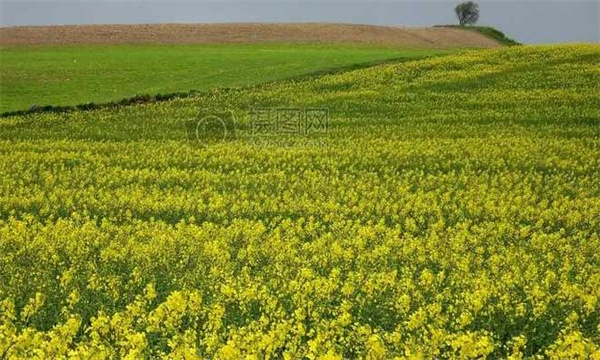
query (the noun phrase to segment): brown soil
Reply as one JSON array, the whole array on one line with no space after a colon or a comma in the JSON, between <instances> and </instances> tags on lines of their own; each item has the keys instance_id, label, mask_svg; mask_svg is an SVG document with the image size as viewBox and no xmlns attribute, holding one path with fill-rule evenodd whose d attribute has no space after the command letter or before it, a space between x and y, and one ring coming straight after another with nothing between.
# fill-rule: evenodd
<instances>
[{"instance_id":1,"label":"brown soil","mask_svg":"<svg viewBox=\"0 0 600 360\"><path fill-rule=\"evenodd\" d=\"M252 43L269 42L374 44L396 46L411 48L447 48L454 47L483 48L499 46L498 42L475 32L451 28L412 28L341 24L303 23L305 24L265 24L251 23L230 24L151 24L129 25L81 25L0 27L0 45L60 45L83 44L141 44L146 43L161 44L184 43Z\"/></svg>"}]
</instances>

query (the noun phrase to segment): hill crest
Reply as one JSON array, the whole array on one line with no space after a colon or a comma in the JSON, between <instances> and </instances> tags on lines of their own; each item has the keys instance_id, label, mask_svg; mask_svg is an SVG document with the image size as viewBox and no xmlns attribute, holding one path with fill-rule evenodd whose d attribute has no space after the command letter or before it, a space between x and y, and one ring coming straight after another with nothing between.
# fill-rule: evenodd
<instances>
[{"instance_id":1,"label":"hill crest","mask_svg":"<svg viewBox=\"0 0 600 360\"><path fill-rule=\"evenodd\" d=\"M374 44L413 48L488 48L502 46L496 41L480 33L453 28L440 27L418 28L348 24L312 23L223 23L219 24L147 24L125 25L76 25L0 27L0 45L74 45L97 44L195 44L229 43L329 43Z\"/></svg>"}]
</instances>

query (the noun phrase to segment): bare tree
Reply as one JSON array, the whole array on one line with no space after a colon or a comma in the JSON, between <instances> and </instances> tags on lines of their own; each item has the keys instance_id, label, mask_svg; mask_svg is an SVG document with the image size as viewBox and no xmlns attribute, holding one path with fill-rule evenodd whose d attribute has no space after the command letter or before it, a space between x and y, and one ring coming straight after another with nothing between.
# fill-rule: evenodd
<instances>
[{"instance_id":1,"label":"bare tree","mask_svg":"<svg viewBox=\"0 0 600 360\"><path fill-rule=\"evenodd\" d=\"M472 1L469 1L458 4L455 8L455 12L461 26L470 25L474 25L478 21L479 17L479 8L478 4L477 4Z\"/></svg>"}]
</instances>

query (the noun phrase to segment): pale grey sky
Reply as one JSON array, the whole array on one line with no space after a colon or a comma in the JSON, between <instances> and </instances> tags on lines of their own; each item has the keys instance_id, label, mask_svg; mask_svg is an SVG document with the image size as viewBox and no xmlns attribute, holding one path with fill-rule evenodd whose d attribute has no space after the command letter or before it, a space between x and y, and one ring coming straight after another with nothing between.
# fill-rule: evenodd
<instances>
[{"instance_id":1,"label":"pale grey sky","mask_svg":"<svg viewBox=\"0 0 600 360\"><path fill-rule=\"evenodd\" d=\"M65 24L118 23L162 23L175 22L184 23L207 22L327 22L361 23L383 25L428 26L438 24L456 23L452 8L460 1L440 0L388 0L364 1L328 0L323 1L305 0L173 0L78 0L0 0L0 22L1 26ZM479 0L481 16L479 24L494 26L517 40L525 43L600 42L600 0Z\"/></svg>"}]
</instances>

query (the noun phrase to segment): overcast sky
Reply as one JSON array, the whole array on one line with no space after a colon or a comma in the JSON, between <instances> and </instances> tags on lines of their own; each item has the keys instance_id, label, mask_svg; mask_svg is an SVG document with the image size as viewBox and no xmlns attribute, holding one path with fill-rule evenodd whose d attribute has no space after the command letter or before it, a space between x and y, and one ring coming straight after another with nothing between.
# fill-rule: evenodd
<instances>
[{"instance_id":1,"label":"overcast sky","mask_svg":"<svg viewBox=\"0 0 600 360\"><path fill-rule=\"evenodd\" d=\"M453 8L459 1L441 0L392 0L362 1L328 0L324 1L304 0L174 0L81 0L77 1L35 0L0 0L0 21L2 26L27 25L110 23L163 23L172 22L185 23L208 22L336 22L387 25L423 26L456 23ZM600 42L600 0L480 0L480 24L494 26L519 41L526 43L584 42Z\"/></svg>"}]
</instances>

